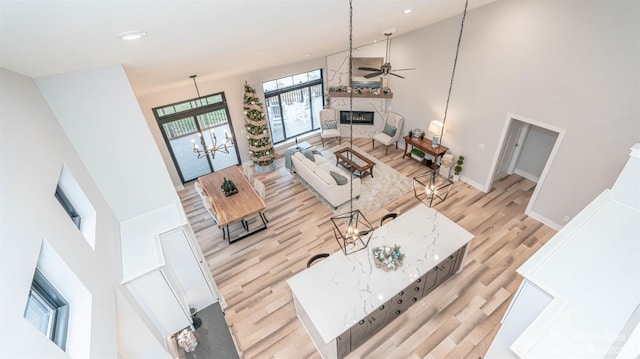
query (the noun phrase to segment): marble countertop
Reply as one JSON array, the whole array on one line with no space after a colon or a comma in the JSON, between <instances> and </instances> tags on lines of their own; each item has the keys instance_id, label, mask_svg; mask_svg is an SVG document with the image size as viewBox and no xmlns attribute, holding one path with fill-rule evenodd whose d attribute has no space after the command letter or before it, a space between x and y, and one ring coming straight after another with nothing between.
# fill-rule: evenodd
<instances>
[{"instance_id":1,"label":"marble countertop","mask_svg":"<svg viewBox=\"0 0 640 359\"><path fill-rule=\"evenodd\" d=\"M315 326L324 341L328 343L341 334L443 260L470 241L473 235L439 212L420 203L419 205L375 230L367 248L347 256L342 252L337 252L292 277L287 281L294 295ZM372 249L384 245L391 246L398 245L404 255L403 266L395 271L385 271L376 267L371 253Z\"/></svg>"},{"instance_id":2,"label":"marble countertop","mask_svg":"<svg viewBox=\"0 0 640 359\"><path fill-rule=\"evenodd\" d=\"M510 348L521 357L609 357L615 354L630 336L630 332L640 321L640 210L614 200L606 190L559 232L543 247L518 269L519 274L554 297L551 303L518 338Z\"/></svg>"}]
</instances>

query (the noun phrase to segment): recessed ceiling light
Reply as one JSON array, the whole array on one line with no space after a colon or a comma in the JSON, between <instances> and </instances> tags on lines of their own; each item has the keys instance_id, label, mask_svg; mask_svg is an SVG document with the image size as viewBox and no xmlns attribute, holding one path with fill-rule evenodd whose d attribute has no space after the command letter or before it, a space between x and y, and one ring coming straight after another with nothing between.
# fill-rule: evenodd
<instances>
[{"instance_id":1,"label":"recessed ceiling light","mask_svg":"<svg viewBox=\"0 0 640 359\"><path fill-rule=\"evenodd\" d=\"M141 38L146 35L146 32L142 31L127 31L118 34L117 37L121 39L122 40L136 40Z\"/></svg>"},{"instance_id":2,"label":"recessed ceiling light","mask_svg":"<svg viewBox=\"0 0 640 359\"><path fill-rule=\"evenodd\" d=\"M405 9L403 12L406 14L408 14L414 11L414 9Z\"/></svg>"}]
</instances>

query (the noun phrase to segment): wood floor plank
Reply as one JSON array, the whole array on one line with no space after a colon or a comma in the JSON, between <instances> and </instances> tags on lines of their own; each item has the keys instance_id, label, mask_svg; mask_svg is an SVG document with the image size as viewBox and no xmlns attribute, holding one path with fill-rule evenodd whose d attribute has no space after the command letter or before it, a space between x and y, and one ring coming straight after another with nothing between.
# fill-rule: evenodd
<instances>
[{"instance_id":1,"label":"wood floor plank","mask_svg":"<svg viewBox=\"0 0 640 359\"><path fill-rule=\"evenodd\" d=\"M409 309L350 354L348 359L373 358L478 358L484 356L499 327L501 319L522 279L516 272L517 268L554 235L556 231L523 214L535 187L534 183L515 174L496 182L490 193L484 193L463 182L456 182L447 200L435 208L475 235L462 270ZM321 358L297 317L287 279L306 268L306 260L316 253L333 253L340 249L333 236L329 219L333 212L307 190L294 175L285 169L281 153L274 172L252 174L265 183L267 193L265 214L269 220L267 229L231 245L222 239L222 233L204 209L191 183L178 193L216 283L227 302L226 319L235 326L245 358ZM389 149L387 156L382 145L372 150L369 139L354 139L354 144L409 178L425 172L426 168L412 159L402 159L402 150ZM376 225L384 214L394 212L402 214L418 204L412 191L366 217ZM231 228L232 235L242 234L245 229L239 223ZM258 216L248 219L252 228L258 225ZM314 146L321 147L318 137L309 140Z\"/></svg>"}]
</instances>

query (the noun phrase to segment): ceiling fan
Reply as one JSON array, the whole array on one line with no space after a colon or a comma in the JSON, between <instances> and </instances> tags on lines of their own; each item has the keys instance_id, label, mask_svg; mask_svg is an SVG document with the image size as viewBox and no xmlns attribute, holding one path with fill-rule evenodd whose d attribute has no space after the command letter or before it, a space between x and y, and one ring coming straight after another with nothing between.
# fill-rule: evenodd
<instances>
[{"instance_id":1,"label":"ceiling fan","mask_svg":"<svg viewBox=\"0 0 640 359\"><path fill-rule=\"evenodd\" d=\"M392 75L404 79L405 77L392 72L411 70L415 70L415 68L411 68L392 70L392 67L390 63L390 37L393 33L387 32L383 34L387 37L385 61L383 65L379 68L367 67L359 67L358 70L370 71L374 71L374 72L364 75L365 78L372 78L377 76L381 76L385 77L388 75Z\"/></svg>"}]
</instances>

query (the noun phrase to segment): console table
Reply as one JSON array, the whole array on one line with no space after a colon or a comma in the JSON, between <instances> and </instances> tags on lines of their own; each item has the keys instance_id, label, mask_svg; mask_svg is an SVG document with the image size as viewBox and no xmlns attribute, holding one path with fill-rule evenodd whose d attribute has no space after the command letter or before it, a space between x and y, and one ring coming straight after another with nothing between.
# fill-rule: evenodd
<instances>
[{"instance_id":1,"label":"console table","mask_svg":"<svg viewBox=\"0 0 640 359\"><path fill-rule=\"evenodd\" d=\"M473 235L445 216L432 208L420 204L375 230L367 248L347 256L342 252L337 252L290 278L287 282L291 289L297 315L323 358L343 358L392 320L404 313L409 307L457 272L462 264ZM375 267L371 252L373 247L399 245L404 256L403 265L395 271L385 271Z\"/></svg>"},{"instance_id":2,"label":"console table","mask_svg":"<svg viewBox=\"0 0 640 359\"><path fill-rule=\"evenodd\" d=\"M441 145L438 147L432 147L432 141L427 139L415 139L410 136L405 136L404 139L406 144L404 153L403 158L407 156L411 156L411 151L414 147L419 149L425 152L434 157L434 163L436 166L443 155L448 151L448 147Z\"/></svg>"}]
</instances>

